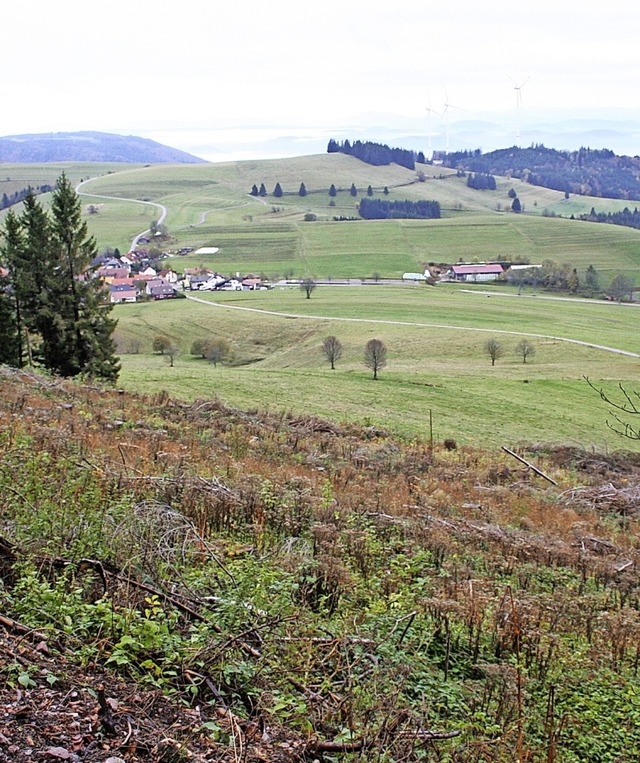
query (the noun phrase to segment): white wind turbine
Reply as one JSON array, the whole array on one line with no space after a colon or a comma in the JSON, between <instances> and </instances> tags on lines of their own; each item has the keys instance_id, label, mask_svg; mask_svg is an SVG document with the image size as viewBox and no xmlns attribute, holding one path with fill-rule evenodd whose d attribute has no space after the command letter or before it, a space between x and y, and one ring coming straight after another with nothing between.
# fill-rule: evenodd
<instances>
[{"instance_id":1,"label":"white wind turbine","mask_svg":"<svg viewBox=\"0 0 640 763\"><path fill-rule=\"evenodd\" d=\"M430 99L427 95L428 104L426 108L426 121L428 144L428 159L430 160L433 154L432 147L431 115L433 110L430 105Z\"/></svg>"},{"instance_id":2,"label":"white wind turbine","mask_svg":"<svg viewBox=\"0 0 640 763\"><path fill-rule=\"evenodd\" d=\"M516 145L520 142L520 132L522 101L522 89L529 80L531 76L529 76L519 85L512 79L514 82L514 88L516 92Z\"/></svg>"},{"instance_id":3,"label":"white wind turbine","mask_svg":"<svg viewBox=\"0 0 640 763\"><path fill-rule=\"evenodd\" d=\"M445 153L449 154L450 134L449 108L462 110L459 107L449 103L448 95L445 87L445 101L443 110L442 117L445 121L446 143L445 149Z\"/></svg>"}]
</instances>

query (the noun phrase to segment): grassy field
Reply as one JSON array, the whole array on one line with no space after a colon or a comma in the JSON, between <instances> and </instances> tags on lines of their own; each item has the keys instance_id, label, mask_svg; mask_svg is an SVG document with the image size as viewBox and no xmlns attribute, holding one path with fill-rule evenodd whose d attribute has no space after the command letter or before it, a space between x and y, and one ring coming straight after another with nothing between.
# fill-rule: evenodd
<instances>
[{"instance_id":1,"label":"grassy field","mask_svg":"<svg viewBox=\"0 0 640 763\"><path fill-rule=\"evenodd\" d=\"M181 300L172 304L118 306L118 343L123 359L122 380L125 386L147 390L163 388L187 398L219 395L234 406L287 409L385 425L408 436L429 434L429 410L434 415L435 435L470 442L534 439L596 443L599 448L620 445L603 424L607 414L582 377L634 385L640 365L636 359L557 340L557 336L637 352L638 310L617 305L493 297L454 290L370 286L358 289L318 288L309 301L296 289L216 297L226 305L302 315L296 318L209 307ZM637 278L640 271L640 231L567 219L592 208L613 210L625 207L625 202L571 196L503 177L494 192L468 189L466 179L440 167L426 167L424 182L402 167L372 167L345 155L333 154L278 160L201 165L108 166L102 165L5 165L7 190L53 181L64 170L73 181L92 178L82 186L83 201L99 208L86 219L101 248L118 246L124 252L134 236L158 218L158 210L141 201L166 205L170 248L219 246L216 256L190 255L169 260L176 270L200 264L227 273L324 278L395 278L429 264L510 259L534 262L550 260L577 268L579 275L594 264L604 285L618 272ZM358 200L370 184L378 197L387 186L389 199L437 199L443 210L442 220L335 221L334 217L355 217ZM188 355L192 340L208 334L229 338L236 352L233 365L215 368ZM387 343L390 362L375 385L361 361L365 342L375 336ZM150 351L151 339L158 333L170 335L183 351L174 369ZM318 349L323 337L334 333L344 343L345 353L335 373L329 372ZM514 350L518 338L506 330L537 334L535 359L524 366ZM506 347L506 356L492 369L482 347L493 331ZM507 212L510 188L516 189L526 214ZM263 198L250 197L251 186L264 183L269 195ZM277 182L285 193L278 200L271 195ZM333 182L339 194L332 200L326 191ZM361 318L410 324L364 323ZM348 192L353 182L359 190L356 198ZM303 181L308 195L297 195ZM311 212L317 220L304 221Z\"/></svg>"},{"instance_id":2,"label":"grassy field","mask_svg":"<svg viewBox=\"0 0 640 763\"><path fill-rule=\"evenodd\" d=\"M583 223L568 219L595 208L610 211L623 208L628 202L574 196L567 200L562 193L499 177L496 191L479 191L468 188L465 179L444 168L424 166L425 180L418 183L416 173L398 166L374 167L339 153L278 160L250 161L203 165L156 165L148 166L79 164L33 165L4 165L6 191L53 181L64 170L73 181L93 178L82 187L86 204L98 204L99 213L86 216L89 227L101 248L116 247L127 251L133 236L159 217L156 209L147 205L99 197L118 197L162 203L169 209L166 221L172 248L218 246L221 252L214 258L179 258L172 263L178 269L199 263L230 273L250 271L272 277L292 271L297 277L310 276L319 278L368 277L375 273L392 278L423 267L428 262L482 261L500 259L527 259L534 263L549 259L576 267L580 274L592 263L606 282L618 272L636 275L640 270L640 232L628 228ZM359 198L370 184L378 197L387 186L389 199L436 199L442 207L443 219L434 221L364 221L334 222L334 217L355 217ZM512 203L507 193L514 187L526 211L519 215L503 211ZM261 199L248 195L252 185L264 183L269 195ZM285 195L278 199L271 195L276 182L281 184ZM332 182L339 190L333 201L327 191ZM308 192L304 198L297 194L303 181ZM348 191L353 182L359 190L354 199ZM308 212L316 216L316 223L303 221Z\"/></svg>"},{"instance_id":3,"label":"grassy field","mask_svg":"<svg viewBox=\"0 0 640 763\"><path fill-rule=\"evenodd\" d=\"M436 438L452 438L463 443L498 445L524 441L568 442L612 449L624 445L606 427L607 410L584 380L585 375L613 390L620 379L632 387L640 369L640 359L560 340L558 336L637 352L637 308L613 304L569 302L469 294L453 289L369 287L351 288L321 287L307 301L298 289L215 295L221 307L184 300L161 304L124 305L115 309L123 366L121 381L125 387L147 392L162 389L187 400L217 396L232 406L312 414L386 427L405 436L430 437L430 414ZM235 358L231 364L217 367L189 355L192 340L208 336L224 337L232 343ZM374 337L383 340L388 350L388 363L376 383L362 361L365 342ZM151 353L151 342L158 333L169 336L182 350L172 369L165 358ZM337 335L344 347L343 356L332 373L320 350L323 337ZM514 331L540 335L532 338L537 350L525 366L515 349L520 337ZM483 346L489 337L500 339L506 354L493 368Z\"/></svg>"}]
</instances>

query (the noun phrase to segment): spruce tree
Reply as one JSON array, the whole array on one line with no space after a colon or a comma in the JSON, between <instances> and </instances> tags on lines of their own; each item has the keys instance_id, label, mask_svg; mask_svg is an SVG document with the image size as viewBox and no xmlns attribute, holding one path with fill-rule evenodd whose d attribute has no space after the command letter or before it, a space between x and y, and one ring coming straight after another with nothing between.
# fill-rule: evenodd
<instances>
[{"instance_id":1,"label":"spruce tree","mask_svg":"<svg viewBox=\"0 0 640 763\"><path fill-rule=\"evenodd\" d=\"M22 354L20 342L20 331L16 316L15 295L8 277L0 272L0 364L5 364L15 367L22 367Z\"/></svg>"},{"instance_id":2,"label":"spruce tree","mask_svg":"<svg viewBox=\"0 0 640 763\"><path fill-rule=\"evenodd\" d=\"M91 263L97 256L96 241L88 235L86 223L82 219L79 197L63 173L53 194L50 215L46 213L33 194L29 193L24 202L24 210L19 219L10 212L5 221L3 255L9 271L11 301L3 303L3 310L10 309L14 318L11 324L17 330L15 364L21 365L25 354L52 372L64 376L84 375L107 381L115 381L120 370L112 335L117 322L109 316L112 309L104 283L92 276ZM30 338L34 340L32 349L29 342Z\"/></svg>"},{"instance_id":3,"label":"spruce tree","mask_svg":"<svg viewBox=\"0 0 640 763\"><path fill-rule=\"evenodd\" d=\"M52 256L58 267L53 286L58 287L60 299L58 317L64 323L67 342L63 356L57 361L55 370L65 376L82 374L108 381L116 381L120 368L112 335L117 322L109 316L112 308L105 285L91 274L90 266L97 254L96 240L88 234L87 225L82 219L80 199L63 173L52 196L51 212L52 224Z\"/></svg>"},{"instance_id":4,"label":"spruce tree","mask_svg":"<svg viewBox=\"0 0 640 763\"><path fill-rule=\"evenodd\" d=\"M8 273L0 278L0 326L2 326L2 342L0 342L0 362L20 368L24 365L25 352L23 339L27 337L24 321L22 297L15 275L22 272L22 263L24 259L24 239L20 221L13 211L9 211L5 219L4 238L0 251L0 256L3 263L9 268ZM13 282L10 275L14 276Z\"/></svg>"},{"instance_id":5,"label":"spruce tree","mask_svg":"<svg viewBox=\"0 0 640 763\"><path fill-rule=\"evenodd\" d=\"M304 183L305 182L301 182L298 194L301 197L305 197L307 194L306 187Z\"/></svg>"}]
</instances>

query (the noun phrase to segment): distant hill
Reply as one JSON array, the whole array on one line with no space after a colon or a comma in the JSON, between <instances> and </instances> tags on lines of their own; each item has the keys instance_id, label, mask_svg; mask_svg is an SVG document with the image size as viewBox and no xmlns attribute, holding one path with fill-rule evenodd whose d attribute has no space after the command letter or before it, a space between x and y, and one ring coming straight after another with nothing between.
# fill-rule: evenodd
<instances>
[{"instance_id":1,"label":"distant hill","mask_svg":"<svg viewBox=\"0 0 640 763\"><path fill-rule=\"evenodd\" d=\"M7 163L86 162L106 162L151 164L162 163L181 163L186 164L207 163L205 160L177 149L165 146L152 140L134 136L124 136L110 133L96 132L61 132L53 133L14 135L0 138L0 162Z\"/></svg>"},{"instance_id":2,"label":"distant hill","mask_svg":"<svg viewBox=\"0 0 640 763\"><path fill-rule=\"evenodd\" d=\"M529 148L512 147L484 154L479 151L466 151L451 153L444 157L444 164L451 168L518 178L531 184L569 193L617 199L640 200L640 157L618 156L608 149L594 150L583 148L573 151L560 151L537 145Z\"/></svg>"}]
</instances>

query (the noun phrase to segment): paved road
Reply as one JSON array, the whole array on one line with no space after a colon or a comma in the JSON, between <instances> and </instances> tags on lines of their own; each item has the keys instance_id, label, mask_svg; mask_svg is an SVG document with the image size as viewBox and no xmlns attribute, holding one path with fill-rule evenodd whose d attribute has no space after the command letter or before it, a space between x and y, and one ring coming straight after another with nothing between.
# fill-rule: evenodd
<instances>
[{"instance_id":1,"label":"paved road","mask_svg":"<svg viewBox=\"0 0 640 763\"><path fill-rule=\"evenodd\" d=\"M505 330L487 329L474 327L414 322L361 318L332 317L280 312L214 302L200 298L186 295L190 300L216 308L246 311L281 317L325 321L353 322L383 325L396 325L426 328L446 329L460 331L467 331L518 336L566 342L625 356L640 358L640 354L620 349L579 340L558 336Z\"/></svg>"},{"instance_id":2,"label":"paved road","mask_svg":"<svg viewBox=\"0 0 640 763\"><path fill-rule=\"evenodd\" d=\"M510 335L566 342L631 357L640 358L640 354L620 349L553 335L547 335L513 331L449 325L361 318L349 318L306 315L264 310L214 302L195 297L187 296L193 301L217 308L241 310L288 318L298 318L311 320L357 322L372 324L401 325L418 327L444 329ZM110 200L118 200L146 204L161 209L161 214L158 220L158 225L162 224L167 215L167 209L163 204L135 199L100 195L87 193L79 189L92 179L78 183L75 190L79 195ZM489 296L502 296L560 300L569 298L555 297L538 297L534 295L519 295L491 292L480 292L473 290L463 290L471 293L482 294ZM135 249L139 239L151 230L147 229L136 235L132 241L131 250ZM593 300L580 300L592 304L604 304Z\"/></svg>"},{"instance_id":3,"label":"paved road","mask_svg":"<svg viewBox=\"0 0 640 763\"><path fill-rule=\"evenodd\" d=\"M89 179L79 183L75 188L77 195L88 197L109 200L116 200L143 204L155 207L160 210L160 215L157 221L157 225L161 225L164 221L168 213L167 207L159 203L129 198L109 196L89 193L79 189L93 179ZM137 234L132 240L130 251L135 250L140 238L151 232L149 228Z\"/></svg>"}]
</instances>

